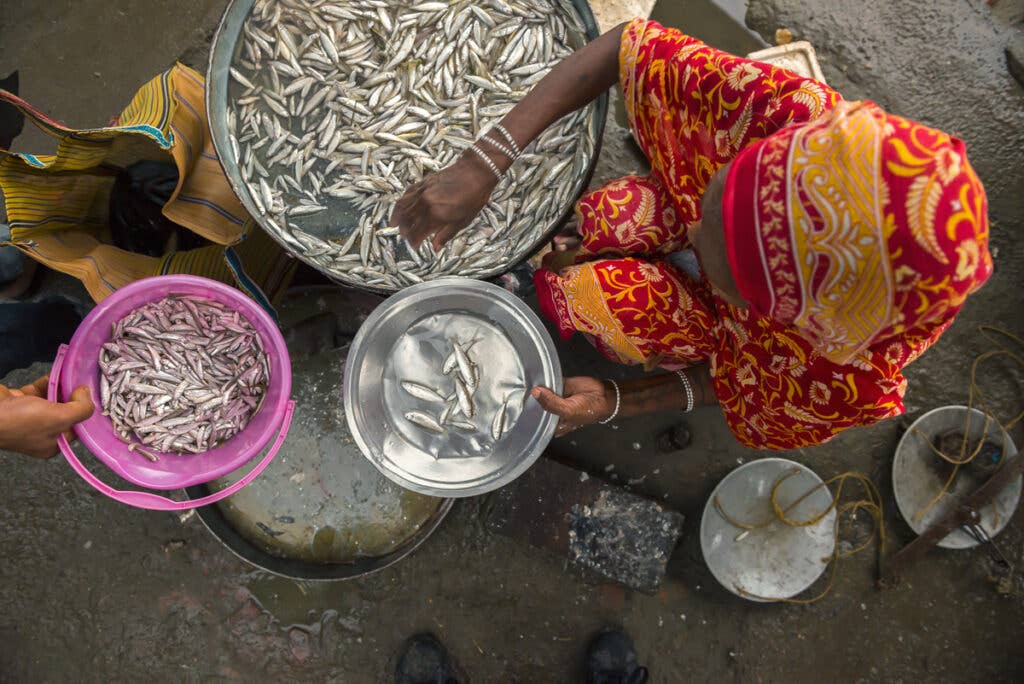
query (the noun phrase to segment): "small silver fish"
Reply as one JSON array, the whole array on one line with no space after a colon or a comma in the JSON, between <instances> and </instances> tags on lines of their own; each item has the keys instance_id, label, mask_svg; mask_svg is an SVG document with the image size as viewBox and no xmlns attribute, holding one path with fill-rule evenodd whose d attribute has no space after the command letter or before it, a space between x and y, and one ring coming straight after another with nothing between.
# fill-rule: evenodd
<instances>
[{"instance_id":1,"label":"small silver fish","mask_svg":"<svg viewBox=\"0 0 1024 684\"><path fill-rule=\"evenodd\" d=\"M436 419L429 415L420 411L411 411L404 414L405 419L419 426L431 431L439 434L444 432L444 428Z\"/></svg>"},{"instance_id":2,"label":"small silver fish","mask_svg":"<svg viewBox=\"0 0 1024 684\"><path fill-rule=\"evenodd\" d=\"M457 410L458 410L458 406L457 402L446 402L446 406L438 418L438 422L442 425L448 424Z\"/></svg>"},{"instance_id":3,"label":"small silver fish","mask_svg":"<svg viewBox=\"0 0 1024 684\"><path fill-rule=\"evenodd\" d=\"M492 438L496 441L501 438L505 431L505 423L508 406L508 401L506 401L496 413L492 423L491 432Z\"/></svg>"},{"instance_id":4,"label":"small silver fish","mask_svg":"<svg viewBox=\"0 0 1024 684\"><path fill-rule=\"evenodd\" d=\"M152 462L158 462L159 458L156 454L141 446L131 441L128 445L128 451L138 452Z\"/></svg>"},{"instance_id":5,"label":"small silver fish","mask_svg":"<svg viewBox=\"0 0 1024 684\"><path fill-rule=\"evenodd\" d=\"M235 79L238 83L247 88L251 90L256 87L243 75L236 69L232 67L229 70L231 77Z\"/></svg>"},{"instance_id":6,"label":"small silver fish","mask_svg":"<svg viewBox=\"0 0 1024 684\"><path fill-rule=\"evenodd\" d=\"M471 394L467 387L460 377L455 379L456 394L460 409L465 416L469 418L474 417L475 409Z\"/></svg>"},{"instance_id":7,"label":"small silver fish","mask_svg":"<svg viewBox=\"0 0 1024 684\"><path fill-rule=\"evenodd\" d=\"M453 343L453 351L460 374L467 383L474 377L473 365L469 357L460 344L457 341Z\"/></svg>"},{"instance_id":8,"label":"small silver fish","mask_svg":"<svg viewBox=\"0 0 1024 684\"><path fill-rule=\"evenodd\" d=\"M475 393L479 385L479 367L472 362L469 367L469 371L468 375L462 376L470 393Z\"/></svg>"},{"instance_id":9,"label":"small silver fish","mask_svg":"<svg viewBox=\"0 0 1024 684\"><path fill-rule=\"evenodd\" d=\"M442 372L447 375L454 371L458 365L456 352L453 349L446 358L442 367ZM469 349L478 342L478 338L474 338L469 341L462 344L463 353L468 353Z\"/></svg>"},{"instance_id":10,"label":"small silver fish","mask_svg":"<svg viewBox=\"0 0 1024 684\"><path fill-rule=\"evenodd\" d=\"M313 214L321 212L327 209L327 207L322 205L299 205L291 208L288 212L292 216L301 216Z\"/></svg>"},{"instance_id":11,"label":"small silver fish","mask_svg":"<svg viewBox=\"0 0 1024 684\"><path fill-rule=\"evenodd\" d=\"M435 390L425 385L411 381L405 380L400 382L400 386L405 392L414 397L421 400L441 403L445 401L444 397Z\"/></svg>"}]
</instances>

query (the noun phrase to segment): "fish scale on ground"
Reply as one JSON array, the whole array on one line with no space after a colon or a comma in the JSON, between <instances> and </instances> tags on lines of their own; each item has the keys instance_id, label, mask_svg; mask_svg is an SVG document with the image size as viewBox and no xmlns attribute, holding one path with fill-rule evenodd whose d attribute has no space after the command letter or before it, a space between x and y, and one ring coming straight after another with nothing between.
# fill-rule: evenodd
<instances>
[{"instance_id":1,"label":"fish scale on ground","mask_svg":"<svg viewBox=\"0 0 1024 684\"><path fill-rule=\"evenodd\" d=\"M398 2L390 0L330 0L309 5L291 0L257 0L244 26L238 53L230 71L234 92L227 111L231 148L258 213L290 246L301 245L304 255L345 282L393 289L443 275L481 275L499 271L504 264L526 257L564 210L594 154L595 139L585 126L591 108L568 115L540 135L500 180L486 209L460 236L438 251L416 253L397 235L385 233L383 250L373 233L384 229L405 186L452 163L481 134L500 120L550 68L583 42L584 31L569 0L457 0L453 2ZM293 219L312 217L329 208L328 198L348 200L362 213L350 235L324 240L306 233ZM486 249L493 237L499 248Z\"/></svg>"}]
</instances>

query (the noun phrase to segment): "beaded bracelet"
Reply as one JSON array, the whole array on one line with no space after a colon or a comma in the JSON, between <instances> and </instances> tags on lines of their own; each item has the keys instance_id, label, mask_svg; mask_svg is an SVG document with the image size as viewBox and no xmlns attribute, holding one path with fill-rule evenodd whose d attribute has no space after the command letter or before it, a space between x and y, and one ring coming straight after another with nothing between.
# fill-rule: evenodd
<instances>
[{"instance_id":1,"label":"beaded bracelet","mask_svg":"<svg viewBox=\"0 0 1024 684\"><path fill-rule=\"evenodd\" d=\"M676 373L683 384L688 406L683 411L687 413L693 410L695 402L695 398L692 385L689 379L683 370L677 370Z\"/></svg>"},{"instance_id":2,"label":"beaded bracelet","mask_svg":"<svg viewBox=\"0 0 1024 684\"><path fill-rule=\"evenodd\" d=\"M486 142L503 153L511 162L514 162L518 156L515 151L510 148L499 141L485 134L476 142Z\"/></svg>"},{"instance_id":3,"label":"beaded bracelet","mask_svg":"<svg viewBox=\"0 0 1024 684\"><path fill-rule=\"evenodd\" d=\"M500 170L490 157L480 149L475 142L469 149L479 156L486 164L492 172L496 179L500 181L502 174Z\"/></svg>"},{"instance_id":4,"label":"beaded bracelet","mask_svg":"<svg viewBox=\"0 0 1024 684\"><path fill-rule=\"evenodd\" d=\"M514 139L504 126L499 123L493 126L492 128L497 131L503 136L515 153L516 157L520 156L522 154L522 150Z\"/></svg>"},{"instance_id":5,"label":"beaded bracelet","mask_svg":"<svg viewBox=\"0 0 1024 684\"><path fill-rule=\"evenodd\" d=\"M616 418L619 412L621 405L621 394L619 386L615 380L607 379L607 382L611 383L615 391L616 397L615 406L613 411L609 417L603 420L598 421L599 424L607 424Z\"/></svg>"}]
</instances>

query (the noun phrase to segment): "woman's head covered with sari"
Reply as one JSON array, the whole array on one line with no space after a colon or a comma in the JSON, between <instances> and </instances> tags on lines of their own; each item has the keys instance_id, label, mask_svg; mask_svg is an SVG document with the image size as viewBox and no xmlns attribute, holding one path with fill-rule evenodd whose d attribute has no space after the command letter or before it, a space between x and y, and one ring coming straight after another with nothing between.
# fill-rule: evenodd
<instances>
[{"instance_id":1,"label":"woman's head covered with sari","mask_svg":"<svg viewBox=\"0 0 1024 684\"><path fill-rule=\"evenodd\" d=\"M813 122L787 127L742 149L729 168L722 200L723 223L730 266L740 293L755 312L796 327L827 359L845 364L865 348L915 329L936 327L949 321L967 297L991 276L986 196L980 181L968 162L962 142L942 132L887 113L872 102L842 102Z\"/></svg>"}]
</instances>

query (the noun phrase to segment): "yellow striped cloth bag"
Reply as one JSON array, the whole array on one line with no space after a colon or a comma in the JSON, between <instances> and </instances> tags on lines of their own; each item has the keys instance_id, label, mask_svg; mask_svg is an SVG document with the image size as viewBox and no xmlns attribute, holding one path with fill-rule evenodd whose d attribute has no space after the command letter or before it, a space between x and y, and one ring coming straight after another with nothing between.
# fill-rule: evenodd
<instances>
[{"instance_id":1,"label":"yellow striped cloth bag","mask_svg":"<svg viewBox=\"0 0 1024 684\"><path fill-rule=\"evenodd\" d=\"M121 286L138 279L161 274L186 273L212 278L239 287L269 310L288 285L298 263L254 223L231 190L214 151L205 113L203 78L191 68L178 64L145 84L111 126L77 131L52 120L10 92L0 90L0 99L20 109L31 122L58 141L55 155L37 155L0 150L0 186L6 206L8 231L0 229L0 244L11 244L40 263L80 279L97 303ZM109 194L118 170L142 159L167 160L169 154L177 167L179 178L176 190L163 209L163 216L209 240L213 245L152 257L128 251L112 245L107 219Z\"/></svg>"}]
</instances>

